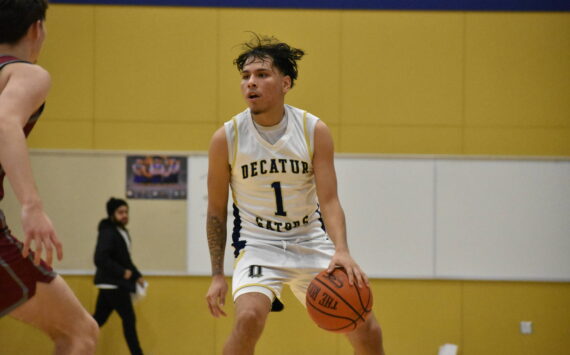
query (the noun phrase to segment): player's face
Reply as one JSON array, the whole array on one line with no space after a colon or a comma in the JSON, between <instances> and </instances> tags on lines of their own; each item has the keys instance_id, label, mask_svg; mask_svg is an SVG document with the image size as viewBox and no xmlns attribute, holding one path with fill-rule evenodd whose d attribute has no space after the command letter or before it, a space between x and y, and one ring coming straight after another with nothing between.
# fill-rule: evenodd
<instances>
[{"instance_id":1,"label":"player's face","mask_svg":"<svg viewBox=\"0 0 570 355\"><path fill-rule=\"evenodd\" d=\"M273 61L270 57L263 60L251 57L245 64L241 72L241 88L242 94L253 114L258 114L266 112L276 107L282 107L284 103L284 96L290 88L291 81L289 76L284 76L278 69L273 66Z\"/></svg>"},{"instance_id":2,"label":"player's face","mask_svg":"<svg viewBox=\"0 0 570 355\"><path fill-rule=\"evenodd\" d=\"M115 210L113 217L115 221L123 226L127 225L129 221L129 215L128 206L124 205L121 206Z\"/></svg>"}]
</instances>

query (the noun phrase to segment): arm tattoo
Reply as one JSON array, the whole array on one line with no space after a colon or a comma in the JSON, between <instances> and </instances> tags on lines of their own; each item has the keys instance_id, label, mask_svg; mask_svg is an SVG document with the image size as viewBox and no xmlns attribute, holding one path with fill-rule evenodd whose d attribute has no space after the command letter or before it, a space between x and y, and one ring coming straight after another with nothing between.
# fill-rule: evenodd
<instances>
[{"instance_id":1,"label":"arm tattoo","mask_svg":"<svg viewBox=\"0 0 570 355\"><path fill-rule=\"evenodd\" d=\"M211 260L212 275L219 275L223 274L224 255L226 239L226 225L219 217L210 215L208 213L207 222L207 232L208 242Z\"/></svg>"}]
</instances>

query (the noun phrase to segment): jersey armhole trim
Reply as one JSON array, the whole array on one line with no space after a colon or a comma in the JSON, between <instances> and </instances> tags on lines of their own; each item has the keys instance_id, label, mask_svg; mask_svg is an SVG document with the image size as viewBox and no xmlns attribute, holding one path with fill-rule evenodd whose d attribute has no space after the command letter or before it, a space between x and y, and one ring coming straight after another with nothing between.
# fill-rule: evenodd
<instances>
[{"instance_id":1,"label":"jersey armhole trim","mask_svg":"<svg viewBox=\"0 0 570 355\"><path fill-rule=\"evenodd\" d=\"M308 125L307 111L304 111L303 114L303 125L305 138L309 154L309 156L312 160L313 154L313 150L310 143L310 139Z\"/></svg>"},{"instance_id":2,"label":"jersey armhole trim","mask_svg":"<svg viewBox=\"0 0 570 355\"><path fill-rule=\"evenodd\" d=\"M231 167L233 168L235 165L237 155L238 143L238 133L237 122L235 118L235 117L232 118L234 134L233 149L233 154Z\"/></svg>"}]
</instances>

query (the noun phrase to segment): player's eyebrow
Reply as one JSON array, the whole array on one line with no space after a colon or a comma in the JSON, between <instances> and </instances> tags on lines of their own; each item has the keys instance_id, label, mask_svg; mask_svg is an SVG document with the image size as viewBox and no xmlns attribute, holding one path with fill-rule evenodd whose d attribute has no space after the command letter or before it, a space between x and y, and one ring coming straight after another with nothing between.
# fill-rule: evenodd
<instances>
[{"instance_id":1,"label":"player's eyebrow","mask_svg":"<svg viewBox=\"0 0 570 355\"><path fill-rule=\"evenodd\" d=\"M266 72L264 71L270 72L273 70L269 68L257 68L259 69L251 70L242 70L241 73L259 72Z\"/></svg>"}]
</instances>

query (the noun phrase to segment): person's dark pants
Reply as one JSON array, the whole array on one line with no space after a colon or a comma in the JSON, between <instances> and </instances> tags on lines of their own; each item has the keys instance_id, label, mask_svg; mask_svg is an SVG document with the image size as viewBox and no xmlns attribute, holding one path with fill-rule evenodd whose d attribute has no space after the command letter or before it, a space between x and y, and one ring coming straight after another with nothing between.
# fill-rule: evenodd
<instances>
[{"instance_id":1,"label":"person's dark pants","mask_svg":"<svg viewBox=\"0 0 570 355\"><path fill-rule=\"evenodd\" d=\"M93 316L100 328L104 325L111 313L115 310L117 311L122 320L124 335L130 351L132 355L142 355L143 353L139 343L136 328L136 319L132 303L130 292L122 289L100 289L97 300L95 313Z\"/></svg>"}]
</instances>

